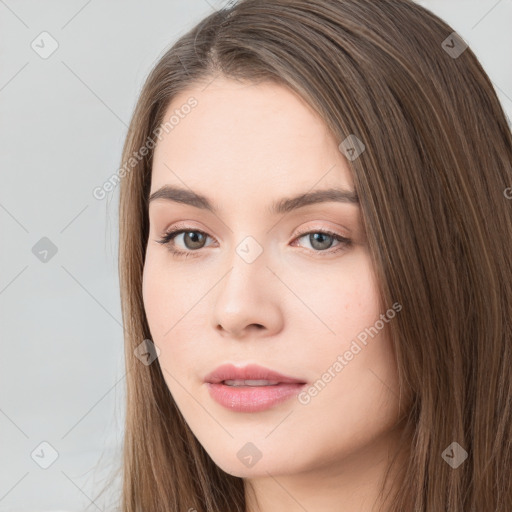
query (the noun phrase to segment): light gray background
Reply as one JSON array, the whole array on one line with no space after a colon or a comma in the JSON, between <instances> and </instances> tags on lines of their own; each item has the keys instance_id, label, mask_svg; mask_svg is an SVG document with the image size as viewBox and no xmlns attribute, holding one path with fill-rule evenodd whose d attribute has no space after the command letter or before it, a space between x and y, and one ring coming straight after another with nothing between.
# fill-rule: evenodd
<instances>
[{"instance_id":1,"label":"light gray background","mask_svg":"<svg viewBox=\"0 0 512 512\"><path fill-rule=\"evenodd\" d=\"M143 81L155 62L177 38L224 1L208 0L154 0L150 2L119 0L28 1L0 0L0 123L1 153L0 224L1 228L0 293L1 344L0 369L0 511L106 510L108 496L90 503L120 454L124 416L124 358L117 270L117 189L102 201L94 198L91 191L105 182L120 166L121 151L128 123ZM512 45L512 0L466 1L433 0L420 2L447 21L469 43L491 77L508 117L512 118L512 71L510 60ZM46 236L58 251L44 263L32 252L35 245ZM38 44L38 52L51 49L49 36L39 36L46 30L58 44L57 50L45 59L30 46ZM36 463L51 463L51 450L40 442L51 444L59 456L47 470Z\"/></svg>"}]
</instances>

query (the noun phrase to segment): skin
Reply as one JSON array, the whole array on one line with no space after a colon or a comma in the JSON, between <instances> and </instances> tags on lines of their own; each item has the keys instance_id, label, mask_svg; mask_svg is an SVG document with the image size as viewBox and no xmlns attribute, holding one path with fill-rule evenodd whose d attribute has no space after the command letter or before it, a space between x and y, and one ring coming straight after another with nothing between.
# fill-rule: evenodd
<instances>
[{"instance_id":1,"label":"skin","mask_svg":"<svg viewBox=\"0 0 512 512\"><path fill-rule=\"evenodd\" d=\"M337 141L312 109L298 96L281 85L266 83L254 85L219 77L208 85L198 84L174 98L164 119L194 95L199 104L156 144L150 195L164 185L175 185L201 193L220 208L217 214L189 205L158 198L149 204L150 230L143 277L143 298L152 338L160 351L159 360L168 387L191 430L217 465L226 472L245 479L248 512L306 511L370 511L375 504L388 457L393 455L400 430L391 430L399 416L397 369L393 349L385 329L381 329L325 387L305 405L294 397L264 412L242 413L226 409L211 398L203 377L219 365L228 362L240 366L255 363L314 384L346 352L357 335L374 324L385 311L379 303L377 287L358 204L326 202L303 207L285 215L271 215L267 210L273 201L301 193L333 187L355 190L350 169ZM173 240L177 249L195 253L186 258L173 256L167 247L157 242L179 222L186 222L186 231L200 230L209 236L186 240L183 233ZM237 246L248 236L253 236L263 251L250 265L236 253ZM262 454L254 466L248 468L236 454L250 440ZM320 244L298 230L315 233L327 229L352 240L352 245L344 246L332 236Z\"/></svg>"}]
</instances>

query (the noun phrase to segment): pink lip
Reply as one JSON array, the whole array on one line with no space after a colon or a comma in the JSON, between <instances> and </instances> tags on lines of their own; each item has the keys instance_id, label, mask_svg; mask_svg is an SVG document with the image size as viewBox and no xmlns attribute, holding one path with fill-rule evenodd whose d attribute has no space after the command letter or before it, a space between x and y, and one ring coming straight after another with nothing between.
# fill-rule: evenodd
<instances>
[{"instance_id":1,"label":"pink lip","mask_svg":"<svg viewBox=\"0 0 512 512\"><path fill-rule=\"evenodd\" d=\"M211 397L226 408L238 412L257 412L265 410L296 396L305 385L304 381L283 375L258 365L250 365L243 367L238 367L228 364L219 367L204 378ZM276 385L266 386L243 386L235 387L222 384L223 380L266 380L280 382Z\"/></svg>"}]
</instances>

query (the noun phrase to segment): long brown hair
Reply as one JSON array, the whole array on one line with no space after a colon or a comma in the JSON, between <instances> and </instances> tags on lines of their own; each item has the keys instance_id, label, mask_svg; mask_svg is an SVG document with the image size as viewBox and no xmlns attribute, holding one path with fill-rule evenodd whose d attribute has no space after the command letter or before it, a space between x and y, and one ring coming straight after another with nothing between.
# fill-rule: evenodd
<instances>
[{"instance_id":1,"label":"long brown hair","mask_svg":"<svg viewBox=\"0 0 512 512\"><path fill-rule=\"evenodd\" d=\"M339 143L354 134L366 147L357 159L348 159L360 205L372 260L379 283L382 304L401 303L402 309L389 327L396 353L401 391L408 404L403 440L411 450L400 474L400 483L390 511L511 512L512 504L512 202L504 191L512 185L512 134L490 80L472 51L450 26L429 11L409 0L245 0L209 15L181 38L165 53L148 76L135 109L123 151L122 162L133 161L120 175L119 270L125 342L127 396L124 441L122 512L163 511L245 512L244 482L215 465L186 424L167 387L158 360L146 366L133 353L143 340L151 338L142 300L142 277L148 233L148 198L155 138L167 107L177 93L220 76L251 82L274 81L300 94L323 119ZM448 461L455 453L468 456L457 468Z\"/></svg>"}]
</instances>

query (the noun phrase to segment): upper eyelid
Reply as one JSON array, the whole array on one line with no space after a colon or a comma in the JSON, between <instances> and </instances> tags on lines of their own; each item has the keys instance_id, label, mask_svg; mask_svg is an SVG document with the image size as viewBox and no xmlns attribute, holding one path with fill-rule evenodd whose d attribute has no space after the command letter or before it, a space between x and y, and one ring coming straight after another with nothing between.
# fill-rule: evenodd
<instances>
[{"instance_id":1,"label":"upper eyelid","mask_svg":"<svg viewBox=\"0 0 512 512\"><path fill-rule=\"evenodd\" d=\"M300 235L320 231L329 231L333 232L337 235L342 236L347 238L352 236L352 229L350 229L346 226L332 227L324 225L318 227L314 226L298 230ZM199 227L196 227L187 223L188 221L182 221L176 223L170 227L167 228L162 231L164 237L169 232L185 231L200 232L212 238L215 238L205 230ZM326 222L324 221L315 221L318 222ZM342 233L338 233L341 229ZM297 232L297 229L293 230Z\"/></svg>"}]
</instances>

